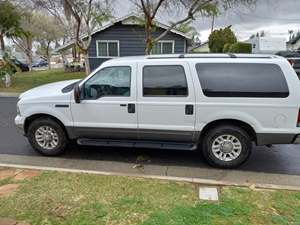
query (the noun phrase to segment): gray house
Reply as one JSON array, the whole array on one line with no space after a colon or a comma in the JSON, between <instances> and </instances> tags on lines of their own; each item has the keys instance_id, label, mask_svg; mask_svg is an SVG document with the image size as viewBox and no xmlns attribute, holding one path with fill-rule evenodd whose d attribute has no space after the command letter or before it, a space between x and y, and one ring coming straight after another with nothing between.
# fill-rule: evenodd
<instances>
[{"instance_id":1,"label":"gray house","mask_svg":"<svg viewBox=\"0 0 300 225\"><path fill-rule=\"evenodd\" d=\"M128 16L121 18L110 23L93 32L91 44L89 48L89 58L91 70L95 69L105 61L114 58L124 56L129 56L144 55L146 46L145 41L146 37L144 27L138 23L138 18L134 15L128 15ZM152 52L152 54L161 54L186 53L189 45L191 41L191 37L177 30L171 30L164 38L154 45ZM153 34L153 37L157 37L169 27L159 22L156 22L156 29ZM75 42L64 45L55 51L63 51L69 49Z\"/></svg>"}]
</instances>

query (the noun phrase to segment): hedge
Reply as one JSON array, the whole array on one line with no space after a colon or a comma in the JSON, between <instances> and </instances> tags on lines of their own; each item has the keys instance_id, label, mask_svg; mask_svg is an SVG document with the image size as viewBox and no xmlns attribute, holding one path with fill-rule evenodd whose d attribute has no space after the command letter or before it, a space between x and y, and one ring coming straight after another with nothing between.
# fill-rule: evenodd
<instances>
[{"instance_id":1,"label":"hedge","mask_svg":"<svg viewBox=\"0 0 300 225\"><path fill-rule=\"evenodd\" d=\"M224 53L228 53L230 49L233 44L227 43L224 45L223 52Z\"/></svg>"},{"instance_id":2,"label":"hedge","mask_svg":"<svg viewBox=\"0 0 300 225\"><path fill-rule=\"evenodd\" d=\"M252 53L252 45L248 43L238 42L237 43L230 45L230 47L227 46L227 48L225 49L226 45L225 47L224 45L224 50L226 50L228 51L226 52L233 53Z\"/></svg>"}]
</instances>

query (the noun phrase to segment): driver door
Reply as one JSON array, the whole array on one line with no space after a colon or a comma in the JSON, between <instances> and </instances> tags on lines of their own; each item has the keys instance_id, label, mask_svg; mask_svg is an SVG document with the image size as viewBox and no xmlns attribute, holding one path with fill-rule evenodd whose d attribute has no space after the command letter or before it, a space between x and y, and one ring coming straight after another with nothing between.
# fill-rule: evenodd
<instances>
[{"instance_id":1,"label":"driver door","mask_svg":"<svg viewBox=\"0 0 300 225\"><path fill-rule=\"evenodd\" d=\"M71 106L74 124L74 133L77 138L92 138L115 139L137 139L137 124L136 101L136 63L133 62L125 65L121 65L102 68L98 71L81 85L82 101L77 105L73 98Z\"/></svg>"}]
</instances>

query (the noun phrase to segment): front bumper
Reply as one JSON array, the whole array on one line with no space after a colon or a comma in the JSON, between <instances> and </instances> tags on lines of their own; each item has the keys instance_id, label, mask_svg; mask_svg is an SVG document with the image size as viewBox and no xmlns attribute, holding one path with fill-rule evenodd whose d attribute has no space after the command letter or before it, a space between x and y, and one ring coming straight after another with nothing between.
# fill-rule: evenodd
<instances>
[{"instance_id":1,"label":"front bumper","mask_svg":"<svg viewBox=\"0 0 300 225\"><path fill-rule=\"evenodd\" d=\"M15 118L15 124L18 129L23 135L25 134L24 127L25 121L25 117L23 117L19 115L18 114Z\"/></svg>"}]
</instances>

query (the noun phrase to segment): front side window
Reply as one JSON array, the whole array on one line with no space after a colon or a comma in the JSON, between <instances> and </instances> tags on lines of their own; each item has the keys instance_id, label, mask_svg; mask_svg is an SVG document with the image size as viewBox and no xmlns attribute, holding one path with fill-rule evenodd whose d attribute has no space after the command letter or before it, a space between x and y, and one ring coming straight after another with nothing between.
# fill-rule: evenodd
<instances>
[{"instance_id":1,"label":"front side window","mask_svg":"<svg viewBox=\"0 0 300 225\"><path fill-rule=\"evenodd\" d=\"M289 89L283 73L281 69L278 65L272 64L250 63L198 63L196 66L197 73L205 96L212 97L241 97L264 98L284 98L289 96Z\"/></svg>"},{"instance_id":2,"label":"front side window","mask_svg":"<svg viewBox=\"0 0 300 225\"><path fill-rule=\"evenodd\" d=\"M99 41L99 40L95 43L97 43L97 56L100 57L118 57L119 55L119 45L118 41Z\"/></svg>"},{"instance_id":3,"label":"front side window","mask_svg":"<svg viewBox=\"0 0 300 225\"><path fill-rule=\"evenodd\" d=\"M157 66L145 66L143 69L143 96L148 97L166 97L179 96L177 97L184 96L188 96L188 89L186 77L185 72L183 67L179 65L159 65Z\"/></svg>"},{"instance_id":4,"label":"front side window","mask_svg":"<svg viewBox=\"0 0 300 225\"><path fill-rule=\"evenodd\" d=\"M124 66L118 67L110 67L104 68L99 71L84 84L84 99L96 99L107 96L116 97L116 96L123 97L130 96L131 69L130 67Z\"/></svg>"},{"instance_id":5,"label":"front side window","mask_svg":"<svg viewBox=\"0 0 300 225\"><path fill-rule=\"evenodd\" d=\"M152 54L170 54L174 53L174 42L172 41L162 41L155 43L153 46L152 50Z\"/></svg>"}]
</instances>

